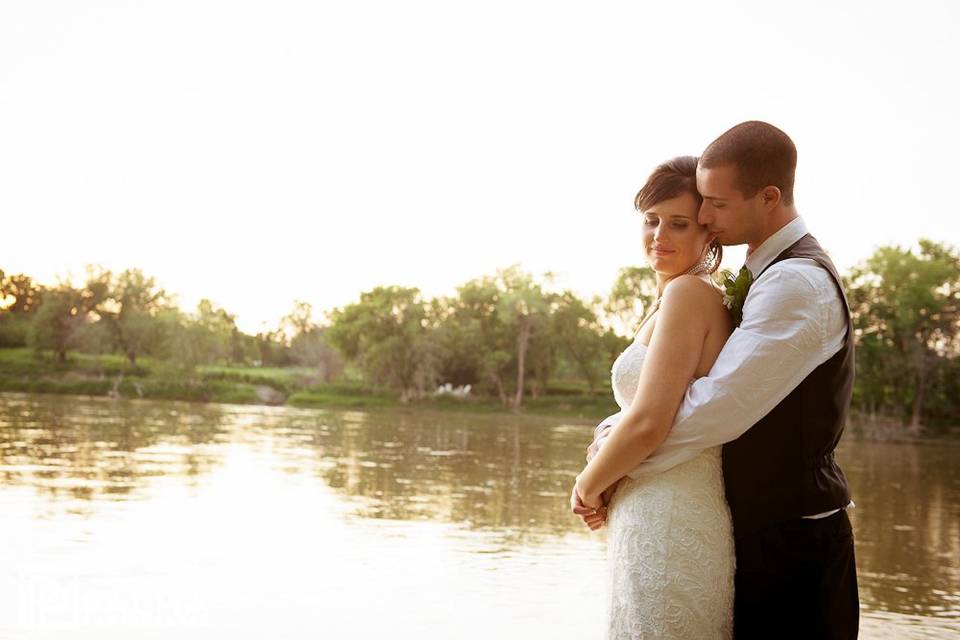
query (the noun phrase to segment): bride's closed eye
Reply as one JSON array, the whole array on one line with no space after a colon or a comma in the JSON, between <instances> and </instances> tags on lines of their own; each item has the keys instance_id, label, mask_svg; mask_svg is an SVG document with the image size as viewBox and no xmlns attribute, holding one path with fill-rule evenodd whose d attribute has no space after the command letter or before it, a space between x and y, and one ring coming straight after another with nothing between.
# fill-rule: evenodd
<instances>
[{"instance_id":1,"label":"bride's closed eye","mask_svg":"<svg viewBox=\"0 0 960 640\"><path fill-rule=\"evenodd\" d=\"M670 222L670 227L679 230L683 230L689 227L689 222L685 220L674 220ZM650 227L656 227L660 223L659 219L654 217L655 218L644 218L644 225Z\"/></svg>"}]
</instances>

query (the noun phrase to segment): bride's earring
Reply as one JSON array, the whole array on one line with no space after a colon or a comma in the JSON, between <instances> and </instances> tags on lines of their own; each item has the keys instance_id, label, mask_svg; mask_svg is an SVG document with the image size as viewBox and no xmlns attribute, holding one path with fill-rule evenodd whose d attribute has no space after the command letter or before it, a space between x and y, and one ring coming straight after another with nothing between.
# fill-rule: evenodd
<instances>
[{"instance_id":1,"label":"bride's earring","mask_svg":"<svg viewBox=\"0 0 960 640\"><path fill-rule=\"evenodd\" d=\"M707 246L704 257L701 263L703 268L703 273L712 273L719 266L720 256L720 252L717 247L712 244Z\"/></svg>"},{"instance_id":2,"label":"bride's earring","mask_svg":"<svg viewBox=\"0 0 960 640\"><path fill-rule=\"evenodd\" d=\"M708 272L712 264L711 247L708 245L702 253L699 261L694 264L683 273L686 275L697 275Z\"/></svg>"},{"instance_id":3,"label":"bride's earring","mask_svg":"<svg viewBox=\"0 0 960 640\"><path fill-rule=\"evenodd\" d=\"M711 244L710 258L711 258L708 270L709 274L715 272L720 266L722 259L723 252L722 249L722 245L719 240L715 239Z\"/></svg>"}]
</instances>

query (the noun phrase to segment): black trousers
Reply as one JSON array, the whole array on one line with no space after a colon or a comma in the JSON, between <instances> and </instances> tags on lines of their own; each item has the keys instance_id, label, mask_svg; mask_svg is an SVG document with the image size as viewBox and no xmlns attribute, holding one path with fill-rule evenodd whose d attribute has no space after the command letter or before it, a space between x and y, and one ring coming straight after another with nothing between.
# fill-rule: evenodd
<instances>
[{"instance_id":1,"label":"black trousers","mask_svg":"<svg viewBox=\"0 0 960 640\"><path fill-rule=\"evenodd\" d=\"M859 622L859 601L852 529L845 509L837 513L822 519L798 519L774 525L736 539L736 556L734 634L736 640L765 639L857 639Z\"/></svg>"}]
</instances>

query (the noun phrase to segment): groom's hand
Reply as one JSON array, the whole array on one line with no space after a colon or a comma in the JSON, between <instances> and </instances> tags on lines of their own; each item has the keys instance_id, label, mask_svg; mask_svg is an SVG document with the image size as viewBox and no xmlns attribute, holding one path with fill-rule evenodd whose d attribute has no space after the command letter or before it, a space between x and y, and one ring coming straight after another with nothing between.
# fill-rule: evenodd
<instances>
[{"instance_id":1,"label":"groom's hand","mask_svg":"<svg viewBox=\"0 0 960 640\"><path fill-rule=\"evenodd\" d=\"M624 478L622 478L616 482L605 490L601 495L601 500L605 508L610 504L613 497Z\"/></svg>"},{"instance_id":2,"label":"groom's hand","mask_svg":"<svg viewBox=\"0 0 960 640\"><path fill-rule=\"evenodd\" d=\"M590 445L587 448L587 455L586 459L588 463L594 458L599 450L599 443L608 436L613 427L613 424L601 424L595 429L594 438Z\"/></svg>"}]
</instances>

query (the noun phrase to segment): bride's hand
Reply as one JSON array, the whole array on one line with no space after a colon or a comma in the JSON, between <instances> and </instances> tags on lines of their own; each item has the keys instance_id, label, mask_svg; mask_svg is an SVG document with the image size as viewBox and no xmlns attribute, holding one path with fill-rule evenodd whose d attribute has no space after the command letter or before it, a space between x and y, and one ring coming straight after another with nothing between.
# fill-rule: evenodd
<instances>
[{"instance_id":1,"label":"bride's hand","mask_svg":"<svg viewBox=\"0 0 960 640\"><path fill-rule=\"evenodd\" d=\"M574 513L579 516L588 527L592 530L596 530L603 526L606 520L606 513L607 509L605 504L600 505L598 509L584 504L577 491L577 487L575 482L571 496L571 508Z\"/></svg>"}]
</instances>

